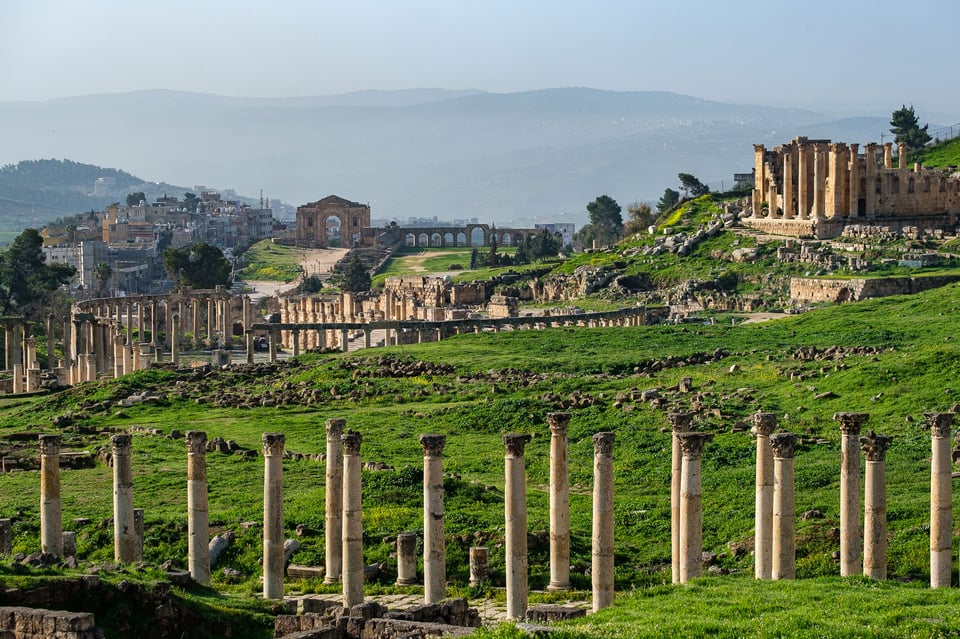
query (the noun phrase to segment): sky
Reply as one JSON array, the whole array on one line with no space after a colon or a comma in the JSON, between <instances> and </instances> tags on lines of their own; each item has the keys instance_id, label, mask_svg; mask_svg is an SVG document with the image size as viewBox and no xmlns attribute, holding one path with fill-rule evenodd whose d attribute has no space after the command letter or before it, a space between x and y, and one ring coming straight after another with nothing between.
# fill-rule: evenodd
<instances>
[{"instance_id":1,"label":"sky","mask_svg":"<svg viewBox=\"0 0 960 639\"><path fill-rule=\"evenodd\" d=\"M288 97L336 94L367 89L442 88L513 92L542 88L579 86L613 90L662 90L726 102L798 107L842 113L886 114L904 102L944 124L960 122L960 87L950 70L960 57L960 3L955 0L723 0L203 0L0 0L0 101L33 100L153 88L253 97Z\"/></svg>"}]
</instances>

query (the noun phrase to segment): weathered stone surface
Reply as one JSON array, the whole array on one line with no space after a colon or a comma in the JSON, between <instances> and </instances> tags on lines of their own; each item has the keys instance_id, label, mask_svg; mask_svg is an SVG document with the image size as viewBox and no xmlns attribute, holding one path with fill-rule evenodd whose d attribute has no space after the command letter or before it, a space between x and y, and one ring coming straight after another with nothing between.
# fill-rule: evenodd
<instances>
[{"instance_id":1,"label":"weathered stone surface","mask_svg":"<svg viewBox=\"0 0 960 639\"><path fill-rule=\"evenodd\" d=\"M561 621L583 617L587 614L585 609L572 606L566 606L546 604L541 604L528 607L527 618L532 621L539 622L548 622Z\"/></svg>"}]
</instances>

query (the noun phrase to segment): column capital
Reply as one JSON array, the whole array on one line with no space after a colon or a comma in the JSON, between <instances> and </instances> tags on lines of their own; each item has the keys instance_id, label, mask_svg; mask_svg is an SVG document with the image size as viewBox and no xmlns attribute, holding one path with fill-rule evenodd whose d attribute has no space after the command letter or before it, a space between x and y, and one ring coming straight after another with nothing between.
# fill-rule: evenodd
<instances>
[{"instance_id":1,"label":"column capital","mask_svg":"<svg viewBox=\"0 0 960 639\"><path fill-rule=\"evenodd\" d=\"M419 441L424 453L424 457L432 457L437 458L441 457L446 443L446 436L438 434L420 434Z\"/></svg>"},{"instance_id":2,"label":"column capital","mask_svg":"<svg viewBox=\"0 0 960 639\"><path fill-rule=\"evenodd\" d=\"M884 462L887 449L892 442L893 436L879 435L875 434L871 429L868 434L860 438L861 447L865 454L867 461Z\"/></svg>"},{"instance_id":3,"label":"column capital","mask_svg":"<svg viewBox=\"0 0 960 639\"><path fill-rule=\"evenodd\" d=\"M527 434L511 433L503 434L503 439L506 449L506 458L523 458L524 454L525 446L531 439L531 435Z\"/></svg>"},{"instance_id":4,"label":"column capital","mask_svg":"<svg viewBox=\"0 0 960 639\"><path fill-rule=\"evenodd\" d=\"M187 431L185 434L186 443L188 454L197 455L205 455L206 450L207 434L203 431Z\"/></svg>"},{"instance_id":5,"label":"column capital","mask_svg":"<svg viewBox=\"0 0 960 639\"><path fill-rule=\"evenodd\" d=\"M54 456L59 455L61 446L61 435L57 434L40 434L38 438L39 442L40 454Z\"/></svg>"},{"instance_id":6,"label":"column capital","mask_svg":"<svg viewBox=\"0 0 960 639\"><path fill-rule=\"evenodd\" d=\"M777 417L775 413L769 412L756 412L753 416L755 434L759 436L768 436L772 434L777 424Z\"/></svg>"},{"instance_id":7,"label":"column capital","mask_svg":"<svg viewBox=\"0 0 960 639\"><path fill-rule=\"evenodd\" d=\"M328 442L332 441L339 442L343 433L346 423L346 419L340 418L332 418L325 421L326 437Z\"/></svg>"},{"instance_id":8,"label":"column capital","mask_svg":"<svg viewBox=\"0 0 960 639\"><path fill-rule=\"evenodd\" d=\"M681 447L684 459L697 460L701 459L705 444L713 439L714 435L709 433L692 432L676 433Z\"/></svg>"},{"instance_id":9,"label":"column capital","mask_svg":"<svg viewBox=\"0 0 960 639\"><path fill-rule=\"evenodd\" d=\"M359 456L362 442L362 437L361 433L352 431L347 431L341 435L341 442L343 449L343 454L346 455Z\"/></svg>"},{"instance_id":10,"label":"column capital","mask_svg":"<svg viewBox=\"0 0 960 639\"><path fill-rule=\"evenodd\" d=\"M282 433L262 433L263 454L265 457L282 456L285 443L285 435Z\"/></svg>"},{"instance_id":11,"label":"column capital","mask_svg":"<svg viewBox=\"0 0 960 639\"><path fill-rule=\"evenodd\" d=\"M593 435L594 451L595 455L602 456L611 456L615 437L614 432L600 432Z\"/></svg>"},{"instance_id":12,"label":"column capital","mask_svg":"<svg viewBox=\"0 0 960 639\"><path fill-rule=\"evenodd\" d=\"M691 412L671 412L666 416L671 424L673 433L677 434L681 433L692 432L692 422L694 414Z\"/></svg>"},{"instance_id":13,"label":"column capital","mask_svg":"<svg viewBox=\"0 0 960 639\"><path fill-rule=\"evenodd\" d=\"M869 413L845 412L838 412L834 414L834 419L840 422L840 426L841 430L844 435L859 435L862 426L866 423L869 418Z\"/></svg>"},{"instance_id":14,"label":"column capital","mask_svg":"<svg viewBox=\"0 0 960 639\"><path fill-rule=\"evenodd\" d=\"M566 436L567 435L571 414L567 412L552 412L547 414L547 422L553 435L562 436Z\"/></svg>"},{"instance_id":15,"label":"column capital","mask_svg":"<svg viewBox=\"0 0 960 639\"><path fill-rule=\"evenodd\" d=\"M952 424L954 419L954 414L947 412L927 412L924 415L931 432L931 436L937 438L949 438Z\"/></svg>"},{"instance_id":16,"label":"column capital","mask_svg":"<svg viewBox=\"0 0 960 639\"><path fill-rule=\"evenodd\" d=\"M131 451L132 437L130 434L116 434L111 437L112 448L115 455L130 455Z\"/></svg>"},{"instance_id":17,"label":"column capital","mask_svg":"<svg viewBox=\"0 0 960 639\"><path fill-rule=\"evenodd\" d=\"M787 459L792 459L795 454L795 449L797 441L797 435L793 433L776 433L770 435L770 442L774 454L774 458Z\"/></svg>"}]
</instances>

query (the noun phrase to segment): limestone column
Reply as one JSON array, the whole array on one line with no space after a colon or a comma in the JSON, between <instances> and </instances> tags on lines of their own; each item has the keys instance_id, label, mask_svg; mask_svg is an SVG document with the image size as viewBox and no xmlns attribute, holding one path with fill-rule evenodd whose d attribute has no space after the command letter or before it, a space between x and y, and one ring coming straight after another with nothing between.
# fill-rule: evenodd
<instances>
[{"instance_id":1,"label":"limestone column","mask_svg":"<svg viewBox=\"0 0 960 639\"><path fill-rule=\"evenodd\" d=\"M362 535L361 464L360 449L362 441L362 434L349 431L342 435L341 440L343 451L343 494L342 539L343 543L342 556L342 577L343 607L349 607L364 602L364 573Z\"/></svg>"},{"instance_id":2,"label":"limestone column","mask_svg":"<svg viewBox=\"0 0 960 639\"><path fill-rule=\"evenodd\" d=\"M614 501L613 470L612 448L614 441L614 432L600 432L593 435L594 449L593 533L592 552L592 608L594 612L610 605L614 598Z\"/></svg>"},{"instance_id":3,"label":"limestone column","mask_svg":"<svg viewBox=\"0 0 960 639\"><path fill-rule=\"evenodd\" d=\"M778 200L777 188L775 182L770 181L767 198L768 200L768 216L771 220L777 218Z\"/></svg>"},{"instance_id":4,"label":"limestone column","mask_svg":"<svg viewBox=\"0 0 960 639\"><path fill-rule=\"evenodd\" d=\"M490 549L485 546L470 546L470 587L476 587L490 579Z\"/></svg>"},{"instance_id":5,"label":"limestone column","mask_svg":"<svg viewBox=\"0 0 960 639\"><path fill-rule=\"evenodd\" d=\"M840 178L842 151L842 144L832 143L828 145L828 168L829 182L827 186L828 195L825 213L828 218L836 218L841 217L841 178Z\"/></svg>"},{"instance_id":6,"label":"limestone column","mask_svg":"<svg viewBox=\"0 0 960 639\"><path fill-rule=\"evenodd\" d=\"M283 580L284 563L283 506L283 471L282 458L285 441L285 435L281 433L263 433L262 438L263 452L265 463L264 487L263 566L263 598L277 600L282 599L284 587Z\"/></svg>"},{"instance_id":7,"label":"limestone column","mask_svg":"<svg viewBox=\"0 0 960 639\"><path fill-rule=\"evenodd\" d=\"M340 581L342 564L342 541L343 475L341 439L346 421L346 419L326 419L326 470L325 481L325 583L330 584Z\"/></svg>"},{"instance_id":8,"label":"limestone column","mask_svg":"<svg viewBox=\"0 0 960 639\"><path fill-rule=\"evenodd\" d=\"M546 415L551 434L550 481L550 580L547 590L556 591L570 589L570 536L569 513L568 452L567 433L571 414L564 412L553 412Z\"/></svg>"},{"instance_id":9,"label":"limestone column","mask_svg":"<svg viewBox=\"0 0 960 639\"><path fill-rule=\"evenodd\" d=\"M530 440L532 436L525 434L510 433L502 435L506 449L505 460L505 534L507 619L520 619L526 616L528 592L527 525L524 454L525 446Z\"/></svg>"},{"instance_id":10,"label":"limestone column","mask_svg":"<svg viewBox=\"0 0 960 639\"><path fill-rule=\"evenodd\" d=\"M294 357L299 356L300 352L300 331L295 329L291 331L292 341L292 353Z\"/></svg>"},{"instance_id":11,"label":"limestone column","mask_svg":"<svg viewBox=\"0 0 960 639\"><path fill-rule=\"evenodd\" d=\"M39 438L40 458L41 493L40 506L41 546L42 552L54 554L59 557L63 557L62 536L62 516L59 459L61 443L61 436L57 434L40 434Z\"/></svg>"},{"instance_id":12,"label":"limestone column","mask_svg":"<svg viewBox=\"0 0 960 639\"><path fill-rule=\"evenodd\" d=\"M143 298L139 298L137 304L137 337L136 342L141 343L145 342L144 335L145 337L145 307Z\"/></svg>"},{"instance_id":13,"label":"limestone column","mask_svg":"<svg viewBox=\"0 0 960 639\"><path fill-rule=\"evenodd\" d=\"M884 169L892 169L892 142L887 142L883 144L884 152Z\"/></svg>"},{"instance_id":14,"label":"limestone column","mask_svg":"<svg viewBox=\"0 0 960 639\"><path fill-rule=\"evenodd\" d=\"M859 207L860 191L859 156L859 144L853 143L849 145L849 154L850 158L849 167L849 218L860 217Z\"/></svg>"},{"instance_id":15,"label":"limestone column","mask_svg":"<svg viewBox=\"0 0 960 639\"><path fill-rule=\"evenodd\" d=\"M892 436L878 435L871 431L859 440L866 457L864 508L865 512L864 528L865 532L863 562L863 575L869 578L879 580L887 579L887 545L885 453L892 441Z\"/></svg>"},{"instance_id":16,"label":"limestone column","mask_svg":"<svg viewBox=\"0 0 960 639\"><path fill-rule=\"evenodd\" d=\"M207 476L205 458L207 437L204 431L186 431L187 457L188 559L188 567L191 577L198 583L206 585L210 580L209 534Z\"/></svg>"},{"instance_id":17,"label":"limestone column","mask_svg":"<svg viewBox=\"0 0 960 639\"><path fill-rule=\"evenodd\" d=\"M170 329L171 361L176 367L179 363L180 320L180 316L176 314L173 314Z\"/></svg>"},{"instance_id":18,"label":"limestone column","mask_svg":"<svg viewBox=\"0 0 960 639\"><path fill-rule=\"evenodd\" d=\"M417 538L415 533L400 533L397 538L397 554L398 574L396 582L397 585L413 585L417 584L417 573L416 550Z\"/></svg>"},{"instance_id":19,"label":"limestone column","mask_svg":"<svg viewBox=\"0 0 960 639\"><path fill-rule=\"evenodd\" d=\"M791 220L794 216L793 193L793 159L791 150L787 149L783 155L783 217Z\"/></svg>"},{"instance_id":20,"label":"limestone column","mask_svg":"<svg viewBox=\"0 0 960 639\"><path fill-rule=\"evenodd\" d=\"M269 359L270 363L276 363L277 359L277 349L278 345L277 343L280 336L278 331L271 330L268 334L268 339Z\"/></svg>"},{"instance_id":21,"label":"limestone column","mask_svg":"<svg viewBox=\"0 0 960 639\"><path fill-rule=\"evenodd\" d=\"M823 155L823 148L821 144L813 144L813 190L812 217L816 219L820 219L824 217L824 207L825 165Z\"/></svg>"},{"instance_id":22,"label":"limestone column","mask_svg":"<svg viewBox=\"0 0 960 639\"><path fill-rule=\"evenodd\" d=\"M680 583L685 583L692 578L699 577L702 572L702 501L701 462L704 445L713 439L713 434L688 432L678 434L683 456L681 471L680 528L679 542L680 558Z\"/></svg>"},{"instance_id":23,"label":"limestone column","mask_svg":"<svg viewBox=\"0 0 960 639\"><path fill-rule=\"evenodd\" d=\"M254 364L255 341L255 337L252 331L248 330L245 335L246 339L246 363L250 364Z\"/></svg>"},{"instance_id":24,"label":"limestone column","mask_svg":"<svg viewBox=\"0 0 960 639\"><path fill-rule=\"evenodd\" d=\"M52 314L48 314L46 318L46 337L47 341L46 354L47 369L52 371L55 367L54 332L54 317Z\"/></svg>"},{"instance_id":25,"label":"limestone column","mask_svg":"<svg viewBox=\"0 0 960 639\"><path fill-rule=\"evenodd\" d=\"M756 468L754 553L755 557L755 579L772 579L772 546L774 474L773 451L770 441L770 436L776 426L776 414L759 412L754 415L754 429L757 439Z\"/></svg>"},{"instance_id":26,"label":"limestone column","mask_svg":"<svg viewBox=\"0 0 960 639\"><path fill-rule=\"evenodd\" d=\"M157 312L158 304L156 299L151 299L150 304L150 342L151 346L156 347L160 344L157 339ZM140 341L144 341L142 337Z\"/></svg>"},{"instance_id":27,"label":"limestone column","mask_svg":"<svg viewBox=\"0 0 960 639\"><path fill-rule=\"evenodd\" d=\"M672 454L671 477L671 537L672 559L672 583L680 583L680 514L682 463L682 452L678 435L692 430L691 426L693 413L669 413L668 417L672 427Z\"/></svg>"},{"instance_id":28,"label":"limestone column","mask_svg":"<svg viewBox=\"0 0 960 639\"><path fill-rule=\"evenodd\" d=\"M860 455L858 439L862 425L867 421L869 415L865 413L839 412L833 417L840 422L841 430L840 525L840 568L841 576L850 576L860 574L862 567L861 559L862 537L860 525Z\"/></svg>"},{"instance_id":29,"label":"limestone column","mask_svg":"<svg viewBox=\"0 0 960 639\"><path fill-rule=\"evenodd\" d=\"M761 202L767 194L764 193L765 171L765 149L764 145L754 144L755 160L754 175L755 181L753 195L753 218L762 218L761 206Z\"/></svg>"},{"instance_id":30,"label":"limestone column","mask_svg":"<svg viewBox=\"0 0 960 639\"><path fill-rule=\"evenodd\" d=\"M926 419L931 431L932 445L930 509L931 514L930 537L930 588L951 587L952 549L952 526L951 429L953 418L953 413L926 413Z\"/></svg>"},{"instance_id":31,"label":"limestone column","mask_svg":"<svg viewBox=\"0 0 960 639\"><path fill-rule=\"evenodd\" d=\"M138 542L135 523L132 479L131 454L132 437L128 434L119 434L112 437L114 523L115 562L130 563L138 560Z\"/></svg>"},{"instance_id":32,"label":"limestone column","mask_svg":"<svg viewBox=\"0 0 960 639\"><path fill-rule=\"evenodd\" d=\"M810 177L809 146L805 143L798 143L798 174L797 195L798 211L800 219L809 219L810 209L809 192L808 188Z\"/></svg>"},{"instance_id":33,"label":"limestone column","mask_svg":"<svg viewBox=\"0 0 960 639\"><path fill-rule=\"evenodd\" d=\"M122 335L115 335L113 338L114 364L114 377L119 377L128 372L124 369L123 364L124 358L123 354L124 348L124 339Z\"/></svg>"},{"instance_id":34,"label":"limestone column","mask_svg":"<svg viewBox=\"0 0 960 639\"><path fill-rule=\"evenodd\" d=\"M770 444L773 451L774 463L774 480L771 578L775 580L794 579L796 575L795 564L796 547L795 538L794 454L797 437L792 433L778 433L770 435Z\"/></svg>"},{"instance_id":35,"label":"limestone column","mask_svg":"<svg viewBox=\"0 0 960 639\"><path fill-rule=\"evenodd\" d=\"M445 435L423 434L419 438L424 454L424 598L426 604L438 603L445 598L446 572L446 563L444 529L444 505L442 455L446 439Z\"/></svg>"}]
</instances>

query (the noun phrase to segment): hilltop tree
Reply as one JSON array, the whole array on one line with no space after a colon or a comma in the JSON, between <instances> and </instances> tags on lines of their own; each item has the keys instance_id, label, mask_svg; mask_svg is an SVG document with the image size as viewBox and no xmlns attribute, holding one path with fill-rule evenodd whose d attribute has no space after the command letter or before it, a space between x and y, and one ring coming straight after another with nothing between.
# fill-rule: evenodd
<instances>
[{"instance_id":1,"label":"hilltop tree","mask_svg":"<svg viewBox=\"0 0 960 639\"><path fill-rule=\"evenodd\" d=\"M69 282L77 272L71 265L60 263L45 264L42 252L43 239L36 229L25 229L0 255L0 311L4 314L16 314L31 318L39 317L48 310L52 298L59 287Z\"/></svg>"},{"instance_id":2,"label":"hilltop tree","mask_svg":"<svg viewBox=\"0 0 960 639\"><path fill-rule=\"evenodd\" d=\"M593 228L594 238L603 244L609 244L618 240L622 235L623 228L622 209L618 203L607 195L601 195L585 206L589 214L590 224Z\"/></svg>"},{"instance_id":3,"label":"hilltop tree","mask_svg":"<svg viewBox=\"0 0 960 639\"><path fill-rule=\"evenodd\" d=\"M141 191L142 192L137 192L128 194L125 199L125 202L128 207L138 206L141 201L146 201L146 197L145 193Z\"/></svg>"},{"instance_id":4,"label":"hilltop tree","mask_svg":"<svg viewBox=\"0 0 960 639\"><path fill-rule=\"evenodd\" d=\"M168 248L163 254L163 264L174 284L174 288L178 289L188 286L199 289L211 289L218 285L229 285L231 276L231 265L219 248L205 243L197 243L189 247L178 248Z\"/></svg>"},{"instance_id":5,"label":"hilltop tree","mask_svg":"<svg viewBox=\"0 0 960 639\"><path fill-rule=\"evenodd\" d=\"M927 131L929 123L920 128L917 116L912 105L908 108L904 105L899 109L894 111L890 120L891 131L895 136L896 144L905 143L910 154L914 153L922 149L927 143L931 141L931 137Z\"/></svg>"},{"instance_id":6,"label":"hilltop tree","mask_svg":"<svg viewBox=\"0 0 960 639\"><path fill-rule=\"evenodd\" d=\"M655 222L656 216L649 204L645 203L635 202L627 208L630 218L626 223L624 227L624 233L629 234L637 233L643 231Z\"/></svg>"},{"instance_id":7,"label":"hilltop tree","mask_svg":"<svg viewBox=\"0 0 960 639\"><path fill-rule=\"evenodd\" d=\"M691 174L683 173L679 173L678 178L685 195L688 193L694 197L698 197L706 194L710 192L709 187L701 182L700 180Z\"/></svg>"},{"instance_id":8,"label":"hilltop tree","mask_svg":"<svg viewBox=\"0 0 960 639\"><path fill-rule=\"evenodd\" d=\"M668 188L666 188L663 195L658 202L656 208L659 213L663 213L673 208L680 200L680 194L678 191Z\"/></svg>"}]
</instances>

